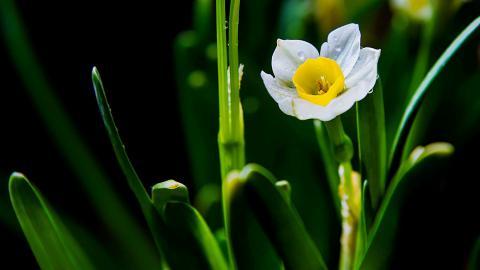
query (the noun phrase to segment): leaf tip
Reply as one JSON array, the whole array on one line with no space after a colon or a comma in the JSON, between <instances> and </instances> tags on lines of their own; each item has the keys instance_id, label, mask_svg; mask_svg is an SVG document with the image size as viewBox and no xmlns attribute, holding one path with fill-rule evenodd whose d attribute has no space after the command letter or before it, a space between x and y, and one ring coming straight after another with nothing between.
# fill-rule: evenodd
<instances>
[{"instance_id":1,"label":"leaf tip","mask_svg":"<svg viewBox=\"0 0 480 270\"><path fill-rule=\"evenodd\" d=\"M28 182L27 178L22 173L18 172L14 172L10 175L9 180L9 188L10 192L19 184L23 182Z\"/></svg>"}]
</instances>

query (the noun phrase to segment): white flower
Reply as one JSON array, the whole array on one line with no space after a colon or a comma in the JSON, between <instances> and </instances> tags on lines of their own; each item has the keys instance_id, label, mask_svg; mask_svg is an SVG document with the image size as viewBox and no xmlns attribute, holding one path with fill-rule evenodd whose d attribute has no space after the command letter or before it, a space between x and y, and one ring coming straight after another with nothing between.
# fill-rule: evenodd
<instances>
[{"instance_id":1,"label":"white flower","mask_svg":"<svg viewBox=\"0 0 480 270\"><path fill-rule=\"evenodd\" d=\"M314 46L304 41L298 40L277 40L277 46L272 57L272 69L275 77L262 71L261 76L269 93L285 114L293 116L301 120L310 119L318 119L324 121L329 121L351 108L355 102L361 100L372 90L377 78L377 65L380 54L380 50L369 48L360 48L360 32L357 24L349 24L332 31L328 36L328 41L321 46L320 54Z\"/></svg>"}]
</instances>

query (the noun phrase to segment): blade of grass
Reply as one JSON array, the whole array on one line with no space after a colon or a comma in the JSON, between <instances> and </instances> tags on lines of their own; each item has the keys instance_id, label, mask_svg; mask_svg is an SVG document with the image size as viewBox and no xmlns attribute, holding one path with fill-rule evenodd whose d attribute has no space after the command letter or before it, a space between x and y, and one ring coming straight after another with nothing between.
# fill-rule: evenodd
<instances>
[{"instance_id":1,"label":"blade of grass","mask_svg":"<svg viewBox=\"0 0 480 270\"><path fill-rule=\"evenodd\" d=\"M362 170L362 175L364 179L368 179L371 198L374 210L376 209L384 193L385 187L387 154L386 143L385 117L384 113L383 94L382 81L378 79L373 92L366 97L362 102L358 102L356 106L357 131L358 139L359 154Z\"/></svg>"},{"instance_id":2,"label":"blade of grass","mask_svg":"<svg viewBox=\"0 0 480 270\"><path fill-rule=\"evenodd\" d=\"M74 269L83 270L94 269L83 251L61 222L53 211L44 200L40 192L21 174L15 173L10 177L9 186L10 198L16 215L38 263L43 270L58 269Z\"/></svg>"},{"instance_id":3,"label":"blade of grass","mask_svg":"<svg viewBox=\"0 0 480 270\"><path fill-rule=\"evenodd\" d=\"M133 192L141 207L144 214L148 212L148 210L151 206L151 201L139 177L130 161L126 152L125 147L120 137L112 115L110 107L108 103L102 81L99 73L96 67L93 67L92 72L92 80L97 102L102 118L118 162L128 182L129 187Z\"/></svg>"},{"instance_id":4,"label":"blade of grass","mask_svg":"<svg viewBox=\"0 0 480 270\"><path fill-rule=\"evenodd\" d=\"M431 84L438 75L453 56L462 46L468 38L474 34L480 25L480 17L477 17L474 21L469 24L456 38L449 46L440 57L429 71L411 98L405 110L398 126L396 130L389 154L388 162L390 171L400 157L396 154L398 146L406 139L406 134L408 134L408 130L414 118L413 118L420 104L423 97Z\"/></svg>"},{"instance_id":5,"label":"blade of grass","mask_svg":"<svg viewBox=\"0 0 480 270\"><path fill-rule=\"evenodd\" d=\"M139 177L128 157L125 147L120 137L111 112L100 75L95 66L92 70L92 81L98 106L106 129L118 162L125 176L129 186L136 198L141 208L142 212L151 231L160 254L162 254L161 241L163 241L161 228L157 227L155 221L155 215L158 215L154 208L154 206Z\"/></svg>"},{"instance_id":6,"label":"blade of grass","mask_svg":"<svg viewBox=\"0 0 480 270\"><path fill-rule=\"evenodd\" d=\"M47 80L37 59L32 49L23 24L16 8L12 0L1 0L0 5L0 18L7 47L26 89L30 95L33 103L52 138L63 155L71 168L77 176L103 222L108 228L122 253L129 254L129 261L133 267L146 268L154 268L159 266L158 256L154 253L150 239L146 237L142 227L135 220L130 213L126 211L127 207L118 196L98 162L81 137L72 122Z\"/></svg>"},{"instance_id":7,"label":"blade of grass","mask_svg":"<svg viewBox=\"0 0 480 270\"><path fill-rule=\"evenodd\" d=\"M360 269L366 269L371 270L380 269L384 269L390 251L394 236L398 214L400 207L399 202L405 189L406 183L411 173L415 171L419 166L427 162L433 157L442 157L447 156L453 153L453 146L447 143L433 143L423 147L418 147L412 151L409 159L402 164L392 180L388 188L384 198L377 213L373 224L368 233L368 237L367 248L360 265Z\"/></svg>"}]
</instances>

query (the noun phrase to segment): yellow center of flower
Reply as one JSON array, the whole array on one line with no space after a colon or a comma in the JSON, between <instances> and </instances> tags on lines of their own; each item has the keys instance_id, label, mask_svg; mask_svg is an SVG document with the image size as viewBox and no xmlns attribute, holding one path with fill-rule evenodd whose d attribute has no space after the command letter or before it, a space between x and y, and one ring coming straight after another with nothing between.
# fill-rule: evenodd
<instances>
[{"instance_id":1,"label":"yellow center of flower","mask_svg":"<svg viewBox=\"0 0 480 270\"><path fill-rule=\"evenodd\" d=\"M292 79L297 91L298 95L302 98L318 105L325 106L333 99L343 92L344 88L344 76L340 67L336 61L325 57L319 57L315 59L308 59L298 67Z\"/></svg>"}]
</instances>

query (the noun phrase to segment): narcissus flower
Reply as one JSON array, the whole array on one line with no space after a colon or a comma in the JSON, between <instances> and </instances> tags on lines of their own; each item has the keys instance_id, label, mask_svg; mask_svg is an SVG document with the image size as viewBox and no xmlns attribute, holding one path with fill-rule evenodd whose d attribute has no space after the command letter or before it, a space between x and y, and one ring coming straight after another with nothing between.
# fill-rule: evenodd
<instances>
[{"instance_id":1,"label":"narcissus flower","mask_svg":"<svg viewBox=\"0 0 480 270\"><path fill-rule=\"evenodd\" d=\"M377 77L377 65L381 50L360 47L360 32L357 24L348 24L333 31L328 35L328 39L321 47L320 54L315 47L307 42L299 40L277 40L277 46L272 57L272 69L275 77L262 71L261 76L269 93L285 114L293 116L301 120L310 119L318 119L324 121L328 121L350 109L356 101L363 99L374 87Z\"/></svg>"}]
</instances>

